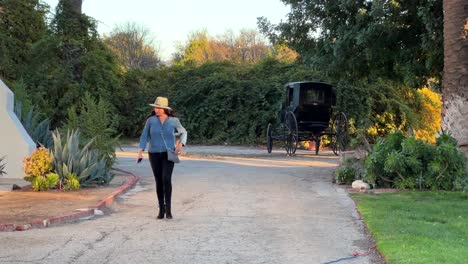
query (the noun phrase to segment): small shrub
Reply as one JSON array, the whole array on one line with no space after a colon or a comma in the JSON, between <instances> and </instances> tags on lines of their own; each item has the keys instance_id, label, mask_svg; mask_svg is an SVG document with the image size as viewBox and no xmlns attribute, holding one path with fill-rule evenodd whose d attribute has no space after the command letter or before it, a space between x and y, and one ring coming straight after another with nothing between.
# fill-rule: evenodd
<instances>
[{"instance_id":1,"label":"small shrub","mask_svg":"<svg viewBox=\"0 0 468 264\"><path fill-rule=\"evenodd\" d=\"M49 189L53 189L56 188L60 181L59 175L55 173L48 173L46 176L47 181L47 185Z\"/></svg>"},{"instance_id":2,"label":"small shrub","mask_svg":"<svg viewBox=\"0 0 468 264\"><path fill-rule=\"evenodd\" d=\"M23 162L24 164L24 171L27 176L25 179L28 180L35 177L43 177L52 170L52 158L49 153L47 149L41 147L35 150L34 150L30 157L26 157Z\"/></svg>"},{"instance_id":3,"label":"small shrub","mask_svg":"<svg viewBox=\"0 0 468 264\"><path fill-rule=\"evenodd\" d=\"M80 189L80 183L76 174L72 173L70 173L65 180L64 189L67 191L74 191Z\"/></svg>"},{"instance_id":4,"label":"small shrub","mask_svg":"<svg viewBox=\"0 0 468 264\"><path fill-rule=\"evenodd\" d=\"M354 181L356 173L355 169L353 167L346 165L338 167L335 173L336 177L336 180L338 184L350 184Z\"/></svg>"},{"instance_id":5,"label":"small shrub","mask_svg":"<svg viewBox=\"0 0 468 264\"><path fill-rule=\"evenodd\" d=\"M389 135L387 139L381 140L375 145L373 150L366 160L366 173L365 180L373 185L380 187L390 187L415 189L450 190L463 190L467 188L466 156L457 149L457 143L455 139L447 134L442 134L436 141L436 145L432 145L413 137L405 138L399 131Z\"/></svg>"},{"instance_id":6,"label":"small shrub","mask_svg":"<svg viewBox=\"0 0 468 264\"><path fill-rule=\"evenodd\" d=\"M34 177L32 180L32 189L36 191L44 191L48 190L48 182L47 178L43 177L44 176L40 176L38 177Z\"/></svg>"}]
</instances>

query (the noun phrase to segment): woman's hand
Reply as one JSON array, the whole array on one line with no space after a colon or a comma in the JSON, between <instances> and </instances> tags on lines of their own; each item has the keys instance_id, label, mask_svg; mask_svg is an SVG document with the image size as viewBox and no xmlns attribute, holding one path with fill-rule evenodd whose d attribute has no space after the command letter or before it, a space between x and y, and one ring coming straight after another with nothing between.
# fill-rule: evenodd
<instances>
[{"instance_id":1,"label":"woman's hand","mask_svg":"<svg viewBox=\"0 0 468 264\"><path fill-rule=\"evenodd\" d=\"M181 143L177 143L174 153L177 154L179 154L183 146Z\"/></svg>"},{"instance_id":2,"label":"woman's hand","mask_svg":"<svg viewBox=\"0 0 468 264\"><path fill-rule=\"evenodd\" d=\"M137 157L137 163L138 161L138 160L143 159L143 150L141 149L139 149Z\"/></svg>"}]
</instances>

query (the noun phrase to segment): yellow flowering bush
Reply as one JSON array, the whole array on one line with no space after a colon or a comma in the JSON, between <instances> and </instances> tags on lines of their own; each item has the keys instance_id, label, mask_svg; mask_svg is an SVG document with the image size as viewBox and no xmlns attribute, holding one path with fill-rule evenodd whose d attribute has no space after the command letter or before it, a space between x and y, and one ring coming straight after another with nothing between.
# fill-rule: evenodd
<instances>
[{"instance_id":1,"label":"yellow flowering bush","mask_svg":"<svg viewBox=\"0 0 468 264\"><path fill-rule=\"evenodd\" d=\"M49 153L49 151L45 148L41 147L35 150L34 150L31 156L25 158L23 162L24 164L24 172L27 176L24 178L31 181L35 177L43 177L52 170L53 166L52 165L52 158Z\"/></svg>"},{"instance_id":2,"label":"yellow flowering bush","mask_svg":"<svg viewBox=\"0 0 468 264\"><path fill-rule=\"evenodd\" d=\"M442 102L441 95L429 89L425 87L417 90L418 94L422 97L422 103L421 107L418 112L420 119L418 129L415 130L415 137L422 140L430 143L435 144L436 140L436 134L440 131L441 125Z\"/></svg>"}]
</instances>

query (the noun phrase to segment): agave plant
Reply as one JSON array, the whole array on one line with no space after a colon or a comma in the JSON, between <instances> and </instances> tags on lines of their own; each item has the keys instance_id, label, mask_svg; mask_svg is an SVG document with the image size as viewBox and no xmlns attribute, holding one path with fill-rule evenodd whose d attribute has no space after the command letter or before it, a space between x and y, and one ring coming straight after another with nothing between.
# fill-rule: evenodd
<instances>
[{"instance_id":1,"label":"agave plant","mask_svg":"<svg viewBox=\"0 0 468 264\"><path fill-rule=\"evenodd\" d=\"M15 113L20 120L23 126L35 143L39 146L41 145L49 149L53 144L53 140L51 135L50 126L50 119L46 118L42 120L40 118L42 113L34 111L34 107L31 107L27 114L23 116L22 110L22 106L20 102L16 102L14 110L15 110Z\"/></svg>"},{"instance_id":2,"label":"agave plant","mask_svg":"<svg viewBox=\"0 0 468 264\"><path fill-rule=\"evenodd\" d=\"M56 131L52 134L54 145L52 153L54 166L57 174L59 175L61 180L67 180L70 174L76 174L81 186L84 186L94 184L108 184L113 177L106 166L106 161L97 150L89 149L95 139L91 139L84 147L80 148L80 134L78 130L69 130L66 135L66 139L62 140L60 133Z\"/></svg>"},{"instance_id":3,"label":"agave plant","mask_svg":"<svg viewBox=\"0 0 468 264\"><path fill-rule=\"evenodd\" d=\"M5 171L6 163L3 163L4 158L5 160L5 155L4 157L1 157L0 160L0 176L2 176L7 173Z\"/></svg>"}]
</instances>

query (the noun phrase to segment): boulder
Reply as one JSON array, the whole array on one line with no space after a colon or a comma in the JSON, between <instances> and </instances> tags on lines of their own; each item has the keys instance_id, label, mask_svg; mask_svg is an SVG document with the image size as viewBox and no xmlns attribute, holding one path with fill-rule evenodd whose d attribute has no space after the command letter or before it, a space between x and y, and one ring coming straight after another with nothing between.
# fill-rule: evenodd
<instances>
[{"instance_id":1,"label":"boulder","mask_svg":"<svg viewBox=\"0 0 468 264\"><path fill-rule=\"evenodd\" d=\"M364 192L370 189L370 185L367 183L361 180L357 180L352 183L352 188L361 192Z\"/></svg>"}]
</instances>

